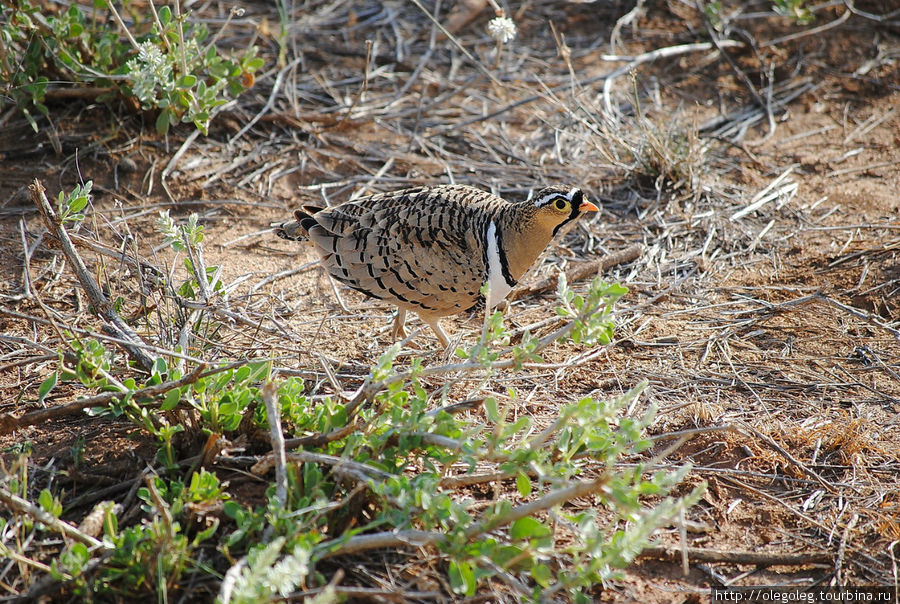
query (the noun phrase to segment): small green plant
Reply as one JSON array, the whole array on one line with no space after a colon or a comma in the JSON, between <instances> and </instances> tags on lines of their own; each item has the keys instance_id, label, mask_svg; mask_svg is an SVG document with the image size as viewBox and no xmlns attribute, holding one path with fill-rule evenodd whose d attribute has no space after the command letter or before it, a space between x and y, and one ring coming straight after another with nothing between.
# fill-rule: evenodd
<instances>
[{"instance_id":1,"label":"small green plant","mask_svg":"<svg viewBox=\"0 0 900 604\"><path fill-rule=\"evenodd\" d=\"M791 19L799 25L808 25L814 21L815 17L811 9L805 5L805 0L773 0L773 10L780 15Z\"/></svg>"},{"instance_id":2,"label":"small green plant","mask_svg":"<svg viewBox=\"0 0 900 604\"><path fill-rule=\"evenodd\" d=\"M197 549L218 531L218 522L213 522L205 529L190 537L185 533L181 521L188 503L224 501L229 498L221 489L216 477L202 470L194 474L188 486L177 480L168 482L158 477L148 481L147 486L139 489L138 496L151 520L119 530L116 513L110 505L104 511L103 540L106 556L103 565L91 568L93 554L84 543L78 542L66 548L52 564L52 574L56 579L72 582L74 594L80 597L91 597L95 594L105 594L120 597L139 597L149 591L164 594L172 589L190 565Z\"/></svg>"},{"instance_id":3,"label":"small green plant","mask_svg":"<svg viewBox=\"0 0 900 604\"><path fill-rule=\"evenodd\" d=\"M627 293L628 289L618 284L609 284L596 277L585 295L578 294L569 288L564 273L560 273L558 282L557 295L561 303L557 308L557 314L563 317L572 319L572 328L568 335L575 343L589 346L610 344L615 326L609 318L616 301Z\"/></svg>"},{"instance_id":4,"label":"small green plant","mask_svg":"<svg viewBox=\"0 0 900 604\"><path fill-rule=\"evenodd\" d=\"M254 47L230 57L218 50L204 23L191 24L186 15L175 16L167 5L157 10L151 2L148 13L135 13L135 23L127 29L113 4L105 0L97 0L92 7L73 4L56 13L28 0L0 7L0 44L5 50L0 55L0 80L3 84L0 108L5 97L22 110L34 130L38 129L31 110L48 115L45 99L51 82L63 82L96 88L99 100L111 101L118 97L146 110L159 111L155 126L161 134L180 122L192 123L205 134L215 109L251 86L254 74L263 64Z\"/></svg>"},{"instance_id":5,"label":"small green plant","mask_svg":"<svg viewBox=\"0 0 900 604\"><path fill-rule=\"evenodd\" d=\"M177 290L178 295L186 299L195 300L198 294L210 290L220 293L224 292L224 285L218 278L219 266L204 266L202 245L203 236L203 226L199 224L197 214L193 213L189 216L187 222L182 224L177 224L167 209L159 212L158 230L164 235L164 242L177 252L187 252L184 260L185 268L192 277L185 281ZM205 278L200 275L205 274Z\"/></svg>"},{"instance_id":6,"label":"small green plant","mask_svg":"<svg viewBox=\"0 0 900 604\"><path fill-rule=\"evenodd\" d=\"M59 192L57 200L57 211L60 221L64 223L71 222L76 223L82 221L86 215L82 212L90 201L91 192L93 183L90 180L82 184L77 184L71 193L66 194L62 191Z\"/></svg>"},{"instance_id":7,"label":"small green plant","mask_svg":"<svg viewBox=\"0 0 900 604\"><path fill-rule=\"evenodd\" d=\"M111 383L109 372L114 360L114 353L95 338L84 340L78 338L70 333L70 346L77 360L73 367L69 367L63 363L63 368L59 378L63 380L76 380L87 388L106 389L118 389L117 385Z\"/></svg>"},{"instance_id":8,"label":"small green plant","mask_svg":"<svg viewBox=\"0 0 900 604\"><path fill-rule=\"evenodd\" d=\"M556 592L578 602L588 602L590 587L613 578L645 547L654 531L700 498L702 485L683 498L668 497L671 489L682 481L689 468L667 473L640 465L618 469L621 458L639 459L652 443L643 434L654 418L654 408L636 418L622 416L623 409L630 407L645 385L610 401L588 397L563 407L552 426L536 431L529 417L513 413L514 391L503 405L495 396L484 400L485 421L429 412L430 395L420 379L431 371L416 361L404 372L394 366L399 347L392 346L381 357L368 378L373 388L370 401L356 411L357 429L327 446L331 457L310 455L291 475L287 501L277 501L272 492L265 513L276 539L252 546L246 558L231 570L223 586L233 601L258 601L296 589L306 580L317 560L338 555L375 535L388 539L395 535L397 547L408 541L430 543L444 556L451 588L461 596L475 594L484 583L500 575L511 575L529 588L518 596L534 602ZM564 337L586 345L609 341L612 327L609 318L613 303L626 289L596 280L585 294L574 293L561 281L559 315L569 321L551 339L524 339L526 350L498 349L510 341L499 315L488 318L481 340L471 350L459 352L466 362L451 369L494 372L515 366L517 358L537 359L541 348ZM487 481L510 481L519 494L482 507L459 492L448 468L468 468L470 474L487 463L498 469ZM327 413L311 408L302 401L289 406L293 423L312 427L314 417L322 429L341 428L336 418L349 422L348 406L326 401ZM369 492L369 511L354 529L335 534L335 527L348 526L346 504L362 488ZM242 542L265 531L257 513L236 507L228 513L240 524ZM593 507L579 512L565 512L560 506L575 496L592 498L608 512L600 515ZM341 480L324 473L312 459L333 459L351 467L334 466ZM297 390L290 382L278 390L283 410ZM553 526L571 527L564 537Z\"/></svg>"},{"instance_id":9,"label":"small green plant","mask_svg":"<svg viewBox=\"0 0 900 604\"><path fill-rule=\"evenodd\" d=\"M703 8L705 15L709 22L715 30L721 33L724 29L724 23L722 15L722 6L720 0L718 0L703 3Z\"/></svg>"}]
</instances>

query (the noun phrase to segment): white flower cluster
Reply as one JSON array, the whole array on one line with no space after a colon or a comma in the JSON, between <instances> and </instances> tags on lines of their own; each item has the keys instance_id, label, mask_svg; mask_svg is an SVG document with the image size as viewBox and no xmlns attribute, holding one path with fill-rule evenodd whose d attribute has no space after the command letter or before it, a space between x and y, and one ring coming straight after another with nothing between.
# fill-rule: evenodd
<instances>
[{"instance_id":1,"label":"white flower cluster","mask_svg":"<svg viewBox=\"0 0 900 604\"><path fill-rule=\"evenodd\" d=\"M126 64L133 83L132 88L135 95L142 103L148 104L157 99L156 88L166 88L172 86L172 68L170 63L156 44L148 41L140 44L138 55Z\"/></svg>"},{"instance_id":2,"label":"white flower cluster","mask_svg":"<svg viewBox=\"0 0 900 604\"><path fill-rule=\"evenodd\" d=\"M515 24L512 19L505 17L496 17L488 23L487 28L489 35L496 41L502 45L511 41L516 37L517 29Z\"/></svg>"}]
</instances>

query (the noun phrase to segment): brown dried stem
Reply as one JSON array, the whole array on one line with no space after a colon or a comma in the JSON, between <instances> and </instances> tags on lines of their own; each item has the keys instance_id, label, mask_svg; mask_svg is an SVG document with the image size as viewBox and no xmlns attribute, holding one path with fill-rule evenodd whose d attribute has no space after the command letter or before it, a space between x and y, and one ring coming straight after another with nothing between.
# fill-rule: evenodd
<instances>
[{"instance_id":1,"label":"brown dried stem","mask_svg":"<svg viewBox=\"0 0 900 604\"><path fill-rule=\"evenodd\" d=\"M53 237L58 240L65 256L73 268L77 278L94 309L105 322L103 330L120 339L120 345L139 366L148 372L152 369L154 361L144 350L146 345L134 330L117 314L110 301L105 295L77 252L67 231L46 196L44 186L36 178L30 187L33 202L38 209L46 226Z\"/></svg>"}]
</instances>

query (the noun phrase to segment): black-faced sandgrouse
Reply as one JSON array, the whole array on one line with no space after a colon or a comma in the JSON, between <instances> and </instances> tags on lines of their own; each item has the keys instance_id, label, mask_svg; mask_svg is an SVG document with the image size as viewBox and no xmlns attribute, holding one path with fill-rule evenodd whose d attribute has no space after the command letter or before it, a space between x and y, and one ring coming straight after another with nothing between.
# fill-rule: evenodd
<instances>
[{"instance_id":1,"label":"black-faced sandgrouse","mask_svg":"<svg viewBox=\"0 0 900 604\"><path fill-rule=\"evenodd\" d=\"M555 186L544 188L528 201L509 202L493 194L465 185L424 186L359 198L327 209L307 205L295 211L294 220L283 223L277 230L278 237L311 242L332 277L369 296L389 302L399 307L393 330L393 337L403 337L406 312L412 310L432 329L444 347L450 343L439 323L439 318L473 309L481 299L480 289L486 281L490 286L486 307L490 310L505 297L536 260L562 226L578 218L583 212L598 212L597 206L586 200L580 189Z\"/></svg>"}]
</instances>

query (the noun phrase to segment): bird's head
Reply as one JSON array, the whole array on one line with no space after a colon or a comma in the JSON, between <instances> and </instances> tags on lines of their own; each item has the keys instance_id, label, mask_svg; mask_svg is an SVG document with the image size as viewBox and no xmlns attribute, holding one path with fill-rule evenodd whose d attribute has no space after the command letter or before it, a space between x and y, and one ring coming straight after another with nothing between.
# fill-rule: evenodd
<instances>
[{"instance_id":1,"label":"bird's head","mask_svg":"<svg viewBox=\"0 0 900 604\"><path fill-rule=\"evenodd\" d=\"M534 214L533 220L545 230L551 232L554 237L562 226L579 217L582 213L600 211L596 205L586 200L582 190L575 188L568 188L561 186L551 186L541 190L527 203L532 205Z\"/></svg>"}]
</instances>

